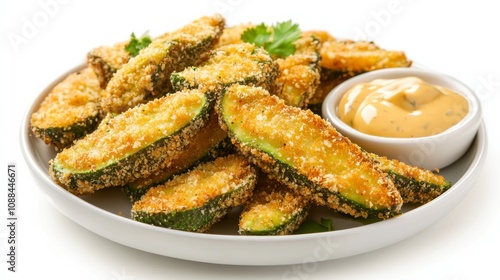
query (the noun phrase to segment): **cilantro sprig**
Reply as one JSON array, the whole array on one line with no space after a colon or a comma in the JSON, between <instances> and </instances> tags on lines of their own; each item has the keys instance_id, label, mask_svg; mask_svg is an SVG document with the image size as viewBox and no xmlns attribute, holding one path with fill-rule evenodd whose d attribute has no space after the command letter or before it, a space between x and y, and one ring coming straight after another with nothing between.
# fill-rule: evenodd
<instances>
[{"instance_id":1,"label":"cilantro sprig","mask_svg":"<svg viewBox=\"0 0 500 280\"><path fill-rule=\"evenodd\" d=\"M309 218L299 226L299 228L294 231L294 234L299 234L314 233L332 231L334 230L333 225L333 220L328 218L321 218L319 222Z\"/></svg>"},{"instance_id":2,"label":"cilantro sprig","mask_svg":"<svg viewBox=\"0 0 500 280\"><path fill-rule=\"evenodd\" d=\"M152 41L150 37L147 33L143 35L139 38L136 37L134 33L131 33L131 38L129 42L125 47L125 49L131 56L135 57L139 52L141 50L147 47L151 42Z\"/></svg>"},{"instance_id":3,"label":"cilantro sprig","mask_svg":"<svg viewBox=\"0 0 500 280\"><path fill-rule=\"evenodd\" d=\"M289 56L295 52L296 48L294 43L300 38L301 34L298 24L294 24L290 19L289 21L281 22L271 26L267 26L266 24L262 23L252 28L247 29L242 33L241 38L244 42L251 43L263 47L272 55L283 57Z\"/></svg>"}]
</instances>

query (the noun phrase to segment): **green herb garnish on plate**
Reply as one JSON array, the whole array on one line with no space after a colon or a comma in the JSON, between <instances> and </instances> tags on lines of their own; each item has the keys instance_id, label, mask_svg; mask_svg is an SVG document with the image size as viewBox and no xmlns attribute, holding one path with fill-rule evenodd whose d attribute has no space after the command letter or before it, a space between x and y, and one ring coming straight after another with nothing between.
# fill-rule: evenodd
<instances>
[{"instance_id":1,"label":"green herb garnish on plate","mask_svg":"<svg viewBox=\"0 0 500 280\"><path fill-rule=\"evenodd\" d=\"M241 36L241 39L245 42L254 44L263 47L272 55L283 57L289 56L295 52L296 48L294 43L300 38L301 34L298 24L294 24L290 19L289 21L281 22L271 26L267 26L266 24L262 23L252 28L245 30Z\"/></svg>"},{"instance_id":2,"label":"green herb garnish on plate","mask_svg":"<svg viewBox=\"0 0 500 280\"><path fill-rule=\"evenodd\" d=\"M322 232L333 231L333 219L321 218L320 222L319 223L316 221L312 219L307 219L302 223L298 229L294 231L294 234L298 234L315 233Z\"/></svg>"},{"instance_id":3,"label":"green herb garnish on plate","mask_svg":"<svg viewBox=\"0 0 500 280\"><path fill-rule=\"evenodd\" d=\"M136 37L134 33L132 33L131 36L130 42L125 46L125 50L132 56L135 57L140 51L141 50L147 47L152 41L150 37L147 33L143 35L139 38Z\"/></svg>"}]
</instances>

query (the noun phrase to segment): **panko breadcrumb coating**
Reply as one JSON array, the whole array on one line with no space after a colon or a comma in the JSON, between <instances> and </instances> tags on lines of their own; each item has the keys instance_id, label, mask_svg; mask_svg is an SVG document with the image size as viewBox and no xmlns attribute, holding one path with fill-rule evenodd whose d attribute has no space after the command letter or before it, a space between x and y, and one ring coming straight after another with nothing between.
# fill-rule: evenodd
<instances>
[{"instance_id":1,"label":"panko breadcrumb coating","mask_svg":"<svg viewBox=\"0 0 500 280\"><path fill-rule=\"evenodd\" d=\"M421 168L416 166L412 166L398 160L385 157L370 153L370 157L380 166L380 169L387 173L395 184L401 195L405 203L417 203L424 204L434 199L449 189L453 185L445 177L432 171Z\"/></svg>"},{"instance_id":2,"label":"panko breadcrumb coating","mask_svg":"<svg viewBox=\"0 0 500 280\"><path fill-rule=\"evenodd\" d=\"M276 61L279 66L280 72L274 83L275 85L271 92L284 100L285 104L302 108L306 108L309 102L320 82L320 64L321 58L319 53L320 49L320 41L311 36L309 37L303 37L295 42L296 49L295 53L284 58L277 58Z\"/></svg>"},{"instance_id":3,"label":"panko breadcrumb coating","mask_svg":"<svg viewBox=\"0 0 500 280\"><path fill-rule=\"evenodd\" d=\"M274 81L279 71L278 66L267 52L262 48L249 43L241 43L222 46L212 51L208 60L198 67L189 67L181 71L172 74L171 79L174 89L207 87L213 91L217 91L221 88L235 83L244 84L269 88Z\"/></svg>"},{"instance_id":4,"label":"panko breadcrumb coating","mask_svg":"<svg viewBox=\"0 0 500 280\"><path fill-rule=\"evenodd\" d=\"M105 89L109 81L118 69L120 69L123 65L129 61L132 56L125 50L125 46L130 42L124 41L115 44L111 46L102 46L92 49L87 55L87 59L86 63L95 73L100 85L102 89Z\"/></svg>"},{"instance_id":5,"label":"panko breadcrumb coating","mask_svg":"<svg viewBox=\"0 0 500 280\"><path fill-rule=\"evenodd\" d=\"M115 186L121 186L136 179L148 176L169 164L168 158L172 159L176 157L188 143L193 135L205 125L211 110L213 97L199 90L187 90L163 97L135 107L114 117L108 116L93 133L89 134L69 148L57 154L55 158L49 162L50 176L68 190L77 194L88 194L103 188Z\"/></svg>"},{"instance_id":6,"label":"panko breadcrumb coating","mask_svg":"<svg viewBox=\"0 0 500 280\"><path fill-rule=\"evenodd\" d=\"M304 197L287 187L263 174L259 174L258 181L253 195L242 211L239 221L239 233L249 235L284 235L293 233L307 217L310 206L309 201Z\"/></svg>"},{"instance_id":7,"label":"panko breadcrumb coating","mask_svg":"<svg viewBox=\"0 0 500 280\"><path fill-rule=\"evenodd\" d=\"M233 85L224 92L216 107L219 114L221 125L228 133L236 147L271 177L297 190L303 195L319 205L324 205L356 217L376 216L380 218L388 218L399 213L403 202L401 196L391 180L387 176L362 149L340 134L326 121L310 111L287 105L277 97L260 88L237 85Z\"/></svg>"},{"instance_id":8,"label":"panko breadcrumb coating","mask_svg":"<svg viewBox=\"0 0 500 280\"><path fill-rule=\"evenodd\" d=\"M196 133L182 150L175 159L168 158L167 161L171 162L164 168L158 171L151 176L146 177L127 184L122 188L126 195L133 201L137 200L150 188L163 183L171 178L175 175L182 173L186 171L193 166L201 162L212 160L220 156L226 155L234 151L225 131L221 129L218 122L217 114L211 113L206 125Z\"/></svg>"},{"instance_id":9,"label":"panko breadcrumb coating","mask_svg":"<svg viewBox=\"0 0 500 280\"><path fill-rule=\"evenodd\" d=\"M131 212L132 219L154 225L188 231L205 232L215 223L228 213L232 208L243 204L251 197L256 181L256 171L244 157L240 155L233 154L225 157L221 157L211 162L200 164L189 172L179 175L162 185L152 188L138 201L134 203Z\"/></svg>"},{"instance_id":10,"label":"panko breadcrumb coating","mask_svg":"<svg viewBox=\"0 0 500 280\"><path fill-rule=\"evenodd\" d=\"M103 102L103 106L106 111L112 113L119 113L149 100L163 95L172 91L170 81L170 74L175 71L179 71L189 66L198 64L205 60L208 53L218 41L224 27L225 19L219 15L202 17L169 34L155 39L145 48L140 51L138 55L132 58L115 73L107 85Z\"/></svg>"},{"instance_id":11,"label":"panko breadcrumb coating","mask_svg":"<svg viewBox=\"0 0 500 280\"><path fill-rule=\"evenodd\" d=\"M101 97L103 92L93 71L89 68L85 68L81 70L71 74L53 88L40 105L40 108L31 115L31 127L36 137L42 139L45 143L55 147L57 151L72 145L74 141L93 131L98 125L103 115L100 104Z\"/></svg>"}]
</instances>

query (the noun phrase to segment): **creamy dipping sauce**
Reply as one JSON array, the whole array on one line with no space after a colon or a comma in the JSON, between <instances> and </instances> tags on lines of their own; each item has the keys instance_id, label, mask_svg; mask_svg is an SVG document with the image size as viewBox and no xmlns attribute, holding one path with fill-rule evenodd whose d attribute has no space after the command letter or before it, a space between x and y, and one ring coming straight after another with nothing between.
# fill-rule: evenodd
<instances>
[{"instance_id":1,"label":"creamy dipping sauce","mask_svg":"<svg viewBox=\"0 0 500 280\"><path fill-rule=\"evenodd\" d=\"M378 79L371 82L358 84L345 93L340 102L337 111L341 120L355 129L364 133L377 136L404 138L420 137L434 135L444 131L456 124L466 116L469 110L468 101L461 95L447 88L429 84L417 77L406 77L398 79Z\"/></svg>"}]
</instances>

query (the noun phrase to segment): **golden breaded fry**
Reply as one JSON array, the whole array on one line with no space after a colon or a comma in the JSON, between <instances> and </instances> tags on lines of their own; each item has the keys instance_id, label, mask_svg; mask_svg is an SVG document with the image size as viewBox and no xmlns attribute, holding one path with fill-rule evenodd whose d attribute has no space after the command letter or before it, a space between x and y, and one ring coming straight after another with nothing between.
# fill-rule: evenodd
<instances>
[{"instance_id":1,"label":"golden breaded fry","mask_svg":"<svg viewBox=\"0 0 500 280\"><path fill-rule=\"evenodd\" d=\"M72 146L60 152L49 163L50 176L63 187L74 194L90 194L97 190L108 187L121 186L136 179L149 176L169 164L169 159L174 159L188 143L193 136L205 125L213 107L213 94L196 90L187 90L162 97L135 107L121 114L111 117L111 113L101 122L97 129L78 141Z\"/></svg>"},{"instance_id":2,"label":"golden breaded fry","mask_svg":"<svg viewBox=\"0 0 500 280\"><path fill-rule=\"evenodd\" d=\"M370 155L383 171L387 173L393 181L398 189L405 203L417 203L424 204L432 200L442 194L452 186L451 182L444 177L429 170L409 165L400 161L371 153Z\"/></svg>"},{"instance_id":3,"label":"golden breaded fry","mask_svg":"<svg viewBox=\"0 0 500 280\"><path fill-rule=\"evenodd\" d=\"M92 68L95 73L100 84L101 88L105 89L109 81L117 70L130 60L131 56L125 49L125 46L130 42L126 41L115 44L111 46L102 46L92 49L87 55L87 65Z\"/></svg>"},{"instance_id":4,"label":"golden breaded fry","mask_svg":"<svg viewBox=\"0 0 500 280\"><path fill-rule=\"evenodd\" d=\"M285 104L302 108L306 108L310 98L314 93L320 81L320 66L319 41L311 37L303 37L295 42L296 49L295 53L284 58L277 58L276 61L279 66L280 73L276 79L274 88L270 91L274 94L284 100Z\"/></svg>"},{"instance_id":5,"label":"golden breaded fry","mask_svg":"<svg viewBox=\"0 0 500 280\"><path fill-rule=\"evenodd\" d=\"M255 25L251 23L247 23L245 24L241 24L230 27L226 27L223 32L216 47L218 48L219 47L232 44L236 44L243 43L242 39L241 41L241 36L246 29L250 28L255 27Z\"/></svg>"},{"instance_id":6,"label":"golden breaded fry","mask_svg":"<svg viewBox=\"0 0 500 280\"><path fill-rule=\"evenodd\" d=\"M346 40L340 41L332 40L328 40L322 43L320 52L321 56L321 81L315 92L309 102L309 108L318 114L321 110L321 104L328 93L336 86L348 79L362 73L379 69L395 67L407 67L411 66L412 61L407 59L405 53L401 51L395 51L383 50L372 42Z\"/></svg>"},{"instance_id":7,"label":"golden breaded fry","mask_svg":"<svg viewBox=\"0 0 500 280\"><path fill-rule=\"evenodd\" d=\"M313 36L315 38L319 40L320 44L320 45L328 41L335 41L336 39L328 32L324 30L309 30L307 31L303 31L302 33L302 37L304 38Z\"/></svg>"},{"instance_id":8,"label":"golden breaded fry","mask_svg":"<svg viewBox=\"0 0 500 280\"><path fill-rule=\"evenodd\" d=\"M102 118L102 111L100 105L100 100L103 92L93 71L89 67L82 70L71 74L62 81L56 85L42 102L39 109L31 115L31 125L34 135L38 138L42 139L45 143L55 147L58 151L73 144L73 142L94 130L97 126Z\"/></svg>"},{"instance_id":9,"label":"golden breaded fry","mask_svg":"<svg viewBox=\"0 0 500 280\"><path fill-rule=\"evenodd\" d=\"M171 91L170 74L175 71L179 71L188 66L196 65L205 60L209 52L218 41L226 21L219 15L202 17L167 35L155 38L150 45L140 51L138 55L132 58L116 72L109 82L106 88L106 95L103 101L103 107L107 112L120 113L130 108Z\"/></svg>"},{"instance_id":10,"label":"golden breaded fry","mask_svg":"<svg viewBox=\"0 0 500 280\"><path fill-rule=\"evenodd\" d=\"M196 133L182 150L177 157L173 159L169 158L167 160L171 162L164 168L160 170L155 174L135 181L127 184L122 189L132 202L137 200L150 188L163 183L170 179L175 175L182 173L198 163L212 160L220 156L226 155L234 151L225 131L221 129L218 123L217 115L213 112L210 116L207 124Z\"/></svg>"},{"instance_id":11,"label":"golden breaded fry","mask_svg":"<svg viewBox=\"0 0 500 280\"><path fill-rule=\"evenodd\" d=\"M320 82L308 103L308 109L321 116L322 104L324 100L330 91L335 87L346 80L348 78L340 76L342 77L332 78L328 80L320 80Z\"/></svg>"},{"instance_id":12,"label":"golden breaded fry","mask_svg":"<svg viewBox=\"0 0 500 280\"><path fill-rule=\"evenodd\" d=\"M243 204L251 197L256 181L256 171L243 156L234 154L224 157L220 157L213 161L200 164L190 171L179 175L162 185L152 188L138 201L134 203L131 212L132 219L154 225L181 230L199 232L207 232L211 226L227 214L232 208Z\"/></svg>"},{"instance_id":13,"label":"golden breaded fry","mask_svg":"<svg viewBox=\"0 0 500 280\"><path fill-rule=\"evenodd\" d=\"M238 233L248 235L284 235L293 233L307 217L310 206L309 201L304 197L277 181L271 179L264 174L259 174L257 184L253 195L245 206L240 216Z\"/></svg>"},{"instance_id":14,"label":"golden breaded fry","mask_svg":"<svg viewBox=\"0 0 500 280\"><path fill-rule=\"evenodd\" d=\"M335 75L348 75L352 76L358 74L378 69L394 67L410 67L411 61L407 59L405 53L401 51L383 50L372 42L345 40L342 41L327 41L322 44L321 51L321 55L322 59L321 64L324 74L329 75L328 71Z\"/></svg>"},{"instance_id":15,"label":"golden breaded fry","mask_svg":"<svg viewBox=\"0 0 500 280\"><path fill-rule=\"evenodd\" d=\"M399 213L403 202L401 196L391 180L387 176L362 149L340 134L326 121L310 111L287 105L277 97L260 88L237 85L233 85L224 91L218 101L217 108L222 128L227 130L237 149L244 154L270 176L287 185L296 189L303 195L314 202L354 216L387 218Z\"/></svg>"},{"instance_id":16,"label":"golden breaded fry","mask_svg":"<svg viewBox=\"0 0 500 280\"><path fill-rule=\"evenodd\" d=\"M171 75L171 82L174 89L208 87L213 91L235 83L244 84L269 88L274 81L279 71L278 66L264 49L248 43L242 43L240 44L233 44L220 47L212 51L208 60L200 66L196 67L189 67L180 72L176 72Z\"/></svg>"}]
</instances>

